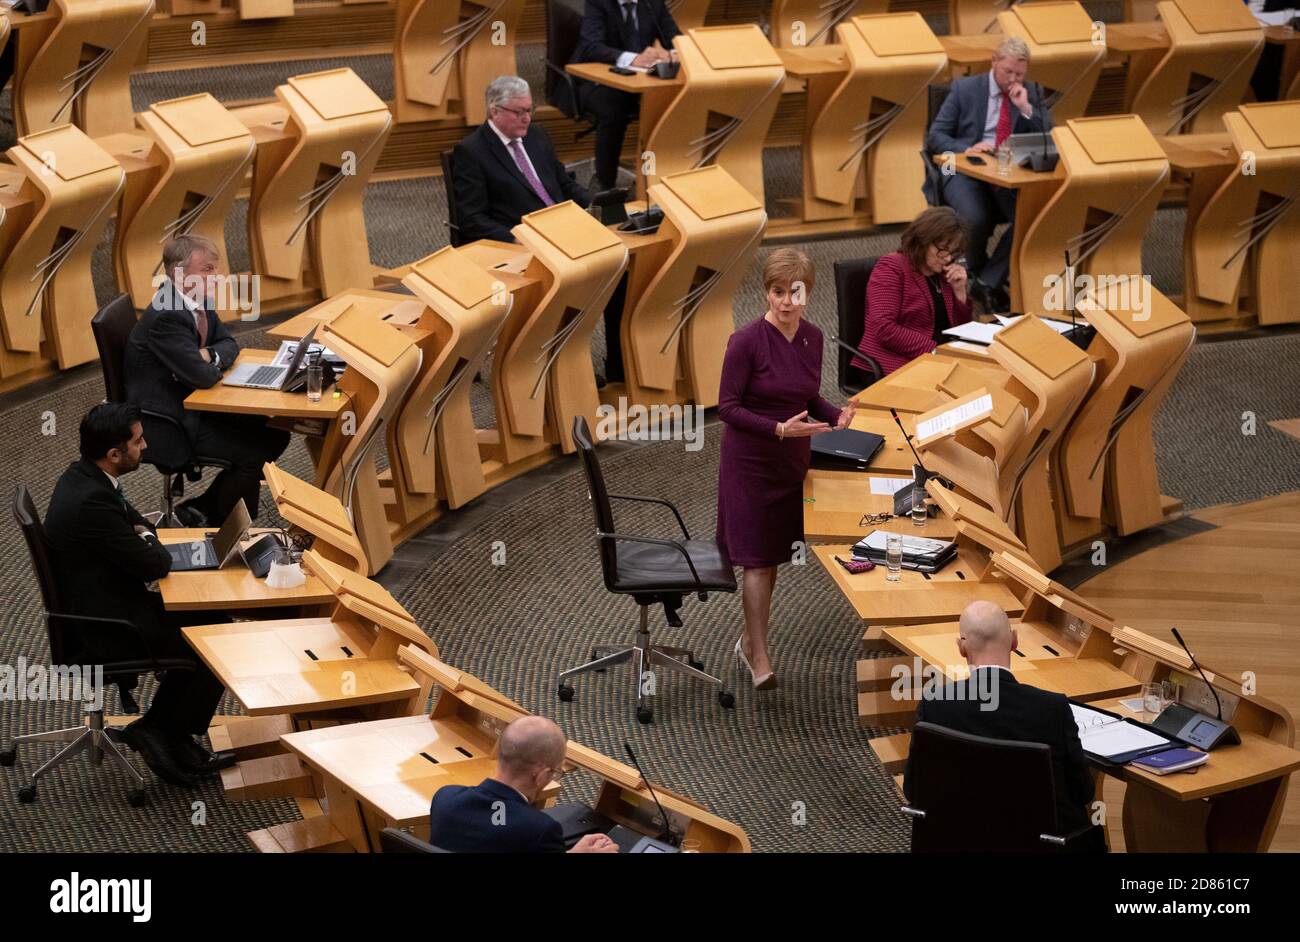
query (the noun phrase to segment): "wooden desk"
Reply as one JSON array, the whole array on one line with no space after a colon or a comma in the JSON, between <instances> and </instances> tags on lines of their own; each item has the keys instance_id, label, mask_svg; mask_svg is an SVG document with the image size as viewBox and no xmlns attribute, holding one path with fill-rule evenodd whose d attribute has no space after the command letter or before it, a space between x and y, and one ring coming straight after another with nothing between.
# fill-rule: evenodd
<instances>
[{"instance_id":1,"label":"wooden desk","mask_svg":"<svg viewBox=\"0 0 1300 942\"><path fill-rule=\"evenodd\" d=\"M880 524L858 525L864 514L893 513L893 496L871 494L871 479L884 476L869 472L824 470L812 469L804 480L804 533L809 542L857 540L875 529L934 539L953 539L957 532L951 520L942 515L930 517L924 526L917 528L909 516L892 519ZM889 477L911 481L911 475Z\"/></svg>"},{"instance_id":2,"label":"wooden desk","mask_svg":"<svg viewBox=\"0 0 1300 942\"><path fill-rule=\"evenodd\" d=\"M1147 52L1162 52L1169 47L1169 36L1163 25L1159 21L1143 22L1112 23L1106 25L1106 43L1108 49L1127 56Z\"/></svg>"},{"instance_id":3,"label":"wooden desk","mask_svg":"<svg viewBox=\"0 0 1300 942\"><path fill-rule=\"evenodd\" d=\"M1237 162L1229 133L1210 132L1157 137L1157 141L1166 154L1173 169L1189 173L1208 168L1229 168Z\"/></svg>"},{"instance_id":4,"label":"wooden desk","mask_svg":"<svg viewBox=\"0 0 1300 942\"><path fill-rule=\"evenodd\" d=\"M303 585L290 589L273 589L268 586L265 579L257 579L240 560L223 569L171 573L158 581L165 608L170 611L253 609L289 606L309 606L333 602L334 596L320 580L309 573ZM171 528L157 531L162 544L182 543L202 539L211 531L199 528Z\"/></svg>"}]
</instances>

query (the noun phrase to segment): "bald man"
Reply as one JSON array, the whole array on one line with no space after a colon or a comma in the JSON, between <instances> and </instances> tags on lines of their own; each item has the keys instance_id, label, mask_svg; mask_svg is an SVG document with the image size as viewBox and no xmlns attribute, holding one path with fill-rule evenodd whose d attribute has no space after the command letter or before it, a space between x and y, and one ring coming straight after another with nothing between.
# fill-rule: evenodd
<instances>
[{"instance_id":1,"label":"bald man","mask_svg":"<svg viewBox=\"0 0 1300 942\"><path fill-rule=\"evenodd\" d=\"M533 807L544 788L561 774L566 752L567 739L556 723L543 717L527 716L511 722L500 735L495 775L474 787L446 785L434 793L431 805L429 842L444 850L461 853L565 853L561 823ZM601 833L582 837L569 853L618 853L618 845Z\"/></svg>"},{"instance_id":2,"label":"bald man","mask_svg":"<svg viewBox=\"0 0 1300 942\"><path fill-rule=\"evenodd\" d=\"M959 621L959 649L970 669L970 680L949 684L934 698L927 697L918 702L916 719L957 731L994 739L1044 743L1051 747L1059 828L1064 834L1086 825L1089 819L1088 806L1094 798L1093 777L1083 753L1073 715L1065 696L1018 682L1010 670L1011 657L1019 641L1004 611L989 601L975 601L964 610ZM912 772L910 759L904 774L904 793L909 796ZM953 770L954 774L978 774L978 770Z\"/></svg>"}]
</instances>

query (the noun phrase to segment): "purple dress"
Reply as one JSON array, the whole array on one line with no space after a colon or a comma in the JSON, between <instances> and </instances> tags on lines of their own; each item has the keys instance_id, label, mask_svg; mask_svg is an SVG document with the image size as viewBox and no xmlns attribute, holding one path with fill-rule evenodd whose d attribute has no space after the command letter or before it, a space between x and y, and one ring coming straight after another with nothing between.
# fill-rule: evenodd
<instances>
[{"instance_id":1,"label":"purple dress","mask_svg":"<svg viewBox=\"0 0 1300 942\"><path fill-rule=\"evenodd\" d=\"M776 426L807 409L810 420L836 424L840 411L819 396L824 338L819 328L802 319L793 341L787 341L781 331L764 317L735 332L729 340L721 375L718 414L725 424L721 447L717 527L717 540L734 565L744 567L768 567L791 561L794 550L792 544L803 539L802 484L809 466L811 439L807 437L779 439L776 434Z\"/></svg>"}]
</instances>

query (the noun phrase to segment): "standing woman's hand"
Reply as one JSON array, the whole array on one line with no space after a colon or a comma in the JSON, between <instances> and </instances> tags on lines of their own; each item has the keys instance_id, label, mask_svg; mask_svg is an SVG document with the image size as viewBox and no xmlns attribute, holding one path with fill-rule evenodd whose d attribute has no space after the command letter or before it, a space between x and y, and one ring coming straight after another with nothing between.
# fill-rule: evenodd
<instances>
[{"instance_id":1,"label":"standing woman's hand","mask_svg":"<svg viewBox=\"0 0 1300 942\"><path fill-rule=\"evenodd\" d=\"M777 424L777 434L779 438L808 437L831 429L828 424L821 422L811 422L807 420L808 412L806 410L788 420Z\"/></svg>"},{"instance_id":2,"label":"standing woman's hand","mask_svg":"<svg viewBox=\"0 0 1300 942\"><path fill-rule=\"evenodd\" d=\"M857 406L857 402L850 399L841 411L835 427L836 430L842 430L849 427L856 413Z\"/></svg>"}]
</instances>

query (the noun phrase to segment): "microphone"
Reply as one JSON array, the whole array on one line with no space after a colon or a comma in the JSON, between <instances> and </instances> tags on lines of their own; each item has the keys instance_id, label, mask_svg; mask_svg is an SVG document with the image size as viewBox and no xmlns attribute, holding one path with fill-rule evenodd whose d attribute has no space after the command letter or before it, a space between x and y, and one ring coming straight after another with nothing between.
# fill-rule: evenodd
<instances>
[{"instance_id":1,"label":"microphone","mask_svg":"<svg viewBox=\"0 0 1300 942\"><path fill-rule=\"evenodd\" d=\"M898 426L914 455L917 465L923 473L926 480L931 476L925 467L916 450L912 443L912 439L903 426L895 408L890 407L889 411L895 422Z\"/></svg>"},{"instance_id":2,"label":"microphone","mask_svg":"<svg viewBox=\"0 0 1300 942\"><path fill-rule=\"evenodd\" d=\"M657 838L678 847L680 841L671 826L670 821L653 788L650 784L650 781L640 766L635 753L629 743L625 739L624 744L625 751L640 775L657 807L663 820L664 828Z\"/></svg>"},{"instance_id":3,"label":"microphone","mask_svg":"<svg viewBox=\"0 0 1300 942\"><path fill-rule=\"evenodd\" d=\"M1065 269L1064 275L1066 279L1065 290L1065 298L1071 317L1071 337L1073 338L1077 329L1076 314L1077 306L1074 291L1075 277L1068 248L1064 249Z\"/></svg>"},{"instance_id":4,"label":"microphone","mask_svg":"<svg viewBox=\"0 0 1300 942\"><path fill-rule=\"evenodd\" d=\"M1222 723L1222 710L1220 698L1193 655L1181 636L1177 628L1171 628L1172 634L1187 654L1192 663L1197 669L1200 674L1202 679L1214 697L1216 702L1216 718Z\"/></svg>"},{"instance_id":5,"label":"microphone","mask_svg":"<svg viewBox=\"0 0 1300 942\"><path fill-rule=\"evenodd\" d=\"M1044 110L1044 104L1041 92L1041 87L1034 83L1037 92L1038 104L1036 110L1036 117L1038 121L1041 133L1042 141L1042 159L1041 166L1035 169L1045 171L1049 170L1048 163L1048 147L1047 130L1043 116Z\"/></svg>"}]
</instances>

